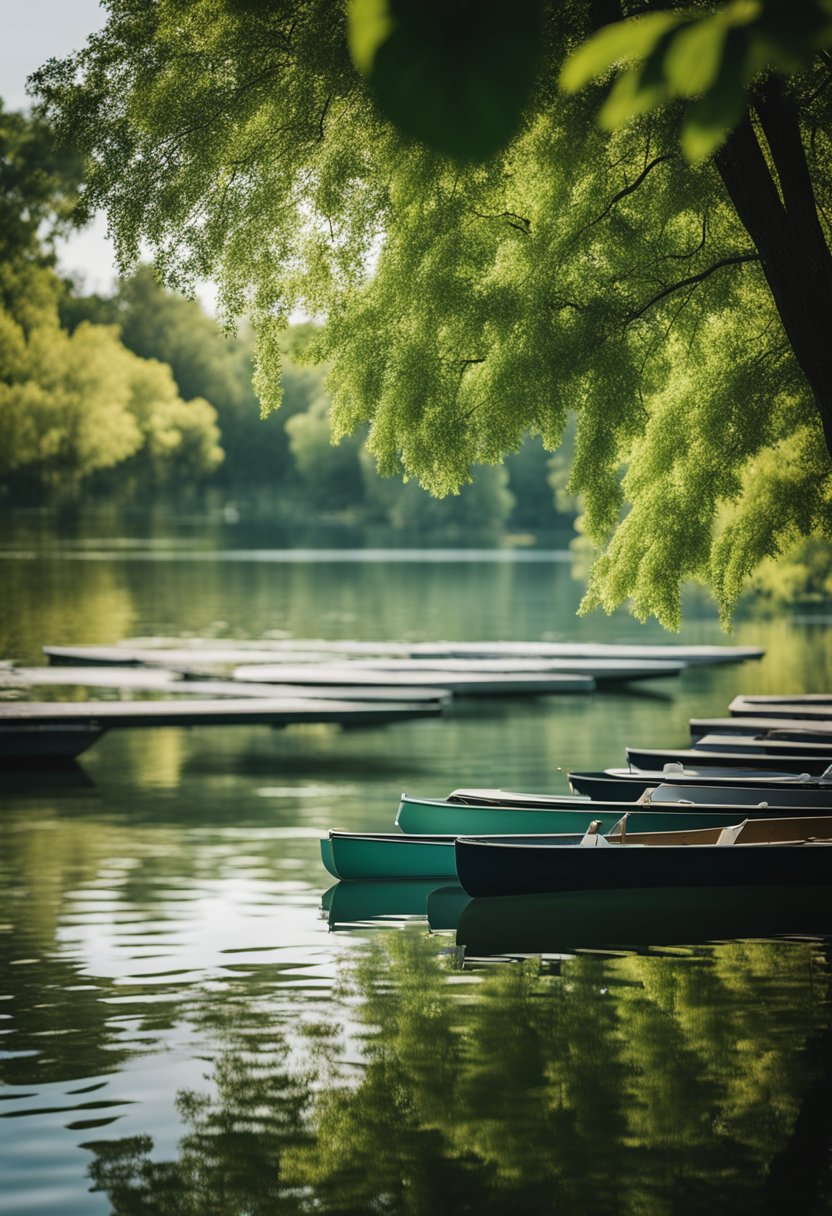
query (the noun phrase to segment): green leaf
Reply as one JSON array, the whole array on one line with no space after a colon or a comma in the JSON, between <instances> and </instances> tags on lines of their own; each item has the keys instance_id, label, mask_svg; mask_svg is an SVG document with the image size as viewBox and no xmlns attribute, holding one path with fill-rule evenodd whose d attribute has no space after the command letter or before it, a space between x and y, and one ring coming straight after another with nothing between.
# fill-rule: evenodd
<instances>
[{"instance_id":1,"label":"green leaf","mask_svg":"<svg viewBox=\"0 0 832 1216\"><path fill-rule=\"evenodd\" d=\"M668 96L666 87L660 83L645 84L643 66L626 70L618 77L598 115L599 124L603 130L614 130L634 118L648 112L664 103Z\"/></svg>"},{"instance_id":2,"label":"green leaf","mask_svg":"<svg viewBox=\"0 0 832 1216\"><path fill-rule=\"evenodd\" d=\"M385 42L395 27L395 22L391 13L389 0L349 0L348 17L348 39L351 56L357 68L365 75L370 75L376 54L381 44Z\"/></svg>"},{"instance_id":3,"label":"green leaf","mask_svg":"<svg viewBox=\"0 0 832 1216\"><path fill-rule=\"evenodd\" d=\"M719 71L727 29L723 14L717 14L691 23L676 34L667 50L664 61L664 74L671 92L677 96L692 97L705 93L715 81Z\"/></svg>"},{"instance_id":4,"label":"green leaf","mask_svg":"<svg viewBox=\"0 0 832 1216\"><path fill-rule=\"evenodd\" d=\"M746 102L743 84L743 63L746 47L744 33L733 29L728 36L718 78L715 84L702 99L693 105L688 112L681 134L682 152L691 163L700 163L713 154L725 140L731 129L739 122L746 108Z\"/></svg>"},{"instance_id":5,"label":"green leaf","mask_svg":"<svg viewBox=\"0 0 832 1216\"><path fill-rule=\"evenodd\" d=\"M671 30L690 19L687 13L659 12L633 18L603 27L567 58L560 75L560 85L566 92L575 92L590 82L604 76L615 63L644 59L652 52L661 38Z\"/></svg>"},{"instance_id":6,"label":"green leaf","mask_svg":"<svg viewBox=\"0 0 832 1216\"><path fill-rule=\"evenodd\" d=\"M350 44L358 67L369 63L369 79L380 108L401 130L440 152L460 160L485 160L506 145L517 129L534 79L540 40L540 0L517 0L509 14L500 0L355 0L351 9Z\"/></svg>"}]
</instances>

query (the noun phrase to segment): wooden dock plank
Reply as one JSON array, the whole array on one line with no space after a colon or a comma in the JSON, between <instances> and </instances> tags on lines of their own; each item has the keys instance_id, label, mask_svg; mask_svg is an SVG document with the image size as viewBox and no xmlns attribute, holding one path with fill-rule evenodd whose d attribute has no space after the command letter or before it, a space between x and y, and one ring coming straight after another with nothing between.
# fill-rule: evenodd
<instances>
[{"instance_id":1,"label":"wooden dock plank","mask_svg":"<svg viewBox=\"0 0 832 1216\"><path fill-rule=\"evenodd\" d=\"M271 699L289 697L293 699L325 699L345 701L381 701L442 702L452 697L448 689L437 687L423 687L402 689L398 686L386 687L313 686L270 684L206 678L187 678L179 672L137 666L117 667L91 665L75 667L57 666L0 669L0 688L21 688L75 686L96 689L113 688L137 691L158 691L170 695Z\"/></svg>"},{"instance_id":2,"label":"wooden dock plank","mask_svg":"<svg viewBox=\"0 0 832 1216\"><path fill-rule=\"evenodd\" d=\"M177 701L93 701L73 703L0 702L0 728L21 723L45 725L69 724L89 724L101 729L170 726L260 724L279 726L301 723L336 723L347 724L370 723L435 716L442 708L434 705L399 702L377 704L305 699L292 700L280 698L270 701L250 699L235 700Z\"/></svg>"}]
</instances>

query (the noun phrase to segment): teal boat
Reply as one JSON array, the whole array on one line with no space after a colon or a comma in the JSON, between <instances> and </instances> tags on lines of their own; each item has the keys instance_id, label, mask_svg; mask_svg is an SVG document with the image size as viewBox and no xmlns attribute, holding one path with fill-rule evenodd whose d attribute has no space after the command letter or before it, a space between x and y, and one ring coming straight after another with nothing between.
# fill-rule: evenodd
<instances>
[{"instance_id":1,"label":"teal boat","mask_svg":"<svg viewBox=\"0 0 832 1216\"><path fill-rule=\"evenodd\" d=\"M322 860L330 873L340 880L435 878L456 878L453 846L455 837L451 835L408 837L400 833L354 833L331 831L328 838L321 841Z\"/></svg>"},{"instance_id":2,"label":"teal boat","mask_svg":"<svg viewBox=\"0 0 832 1216\"><path fill-rule=\"evenodd\" d=\"M564 809L557 807L538 807L466 805L441 800L417 799L403 795L395 822L406 836L502 835L568 833L583 834L594 820L600 820L600 831L608 832L626 811L628 815L628 831L648 832L728 826L746 818L771 818L773 813L784 816L793 812L761 807L713 806L699 805L695 807L664 803L657 807L632 809L628 804L587 803L585 809Z\"/></svg>"}]
</instances>

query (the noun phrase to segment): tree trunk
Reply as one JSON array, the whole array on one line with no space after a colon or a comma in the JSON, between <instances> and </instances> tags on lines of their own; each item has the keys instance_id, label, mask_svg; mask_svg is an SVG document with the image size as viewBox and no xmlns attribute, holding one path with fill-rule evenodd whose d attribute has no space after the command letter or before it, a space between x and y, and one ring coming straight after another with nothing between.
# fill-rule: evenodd
<instances>
[{"instance_id":1,"label":"tree trunk","mask_svg":"<svg viewBox=\"0 0 832 1216\"><path fill-rule=\"evenodd\" d=\"M796 110L776 79L768 79L754 102L779 181L779 192L748 115L716 154L715 163L738 214L754 244L790 344L813 393L823 425L827 448L832 457L832 258L819 221Z\"/></svg>"}]
</instances>

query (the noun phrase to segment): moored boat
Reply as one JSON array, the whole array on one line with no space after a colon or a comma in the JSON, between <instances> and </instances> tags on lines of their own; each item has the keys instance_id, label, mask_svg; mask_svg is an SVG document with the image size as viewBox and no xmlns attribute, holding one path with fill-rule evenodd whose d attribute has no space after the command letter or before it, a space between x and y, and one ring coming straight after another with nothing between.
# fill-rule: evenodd
<instances>
[{"instance_id":1,"label":"moored boat","mask_svg":"<svg viewBox=\"0 0 832 1216\"><path fill-rule=\"evenodd\" d=\"M690 718L689 725L692 742L697 742L704 737L712 734L751 738L791 740L822 743L832 740L832 718L813 720L804 720L784 718L746 717Z\"/></svg>"},{"instance_id":2,"label":"moored boat","mask_svg":"<svg viewBox=\"0 0 832 1216\"><path fill-rule=\"evenodd\" d=\"M336 878L346 880L427 878L451 878L456 876L453 852L454 837L450 835L426 835L411 837L398 833L355 833L331 831L327 839L321 841L322 859L327 870Z\"/></svg>"},{"instance_id":3,"label":"moored boat","mask_svg":"<svg viewBox=\"0 0 832 1216\"><path fill-rule=\"evenodd\" d=\"M742 695L734 698L729 705L729 713L736 717L776 718L781 719L785 718L797 721L815 721L828 719L832 713L832 699L825 694L813 697L773 698Z\"/></svg>"},{"instance_id":4,"label":"moored boat","mask_svg":"<svg viewBox=\"0 0 832 1216\"><path fill-rule=\"evenodd\" d=\"M593 801L622 801L628 798L636 800L648 791L669 783L687 786L729 787L750 791L810 790L815 792L819 800L828 799L828 805L832 806L832 784L810 775L804 777L793 772L762 772L757 769L706 768L701 771L692 771L679 764L667 766L667 770L634 772L630 769L611 768L603 771L569 771L568 776L571 788L577 793L586 795ZM761 793L760 798L768 798L768 793Z\"/></svg>"},{"instance_id":5,"label":"moored boat","mask_svg":"<svg viewBox=\"0 0 832 1216\"><path fill-rule=\"evenodd\" d=\"M418 799L403 794L396 820L403 838L471 835L584 833L593 820L600 820L603 831L607 831L627 812L631 830L656 831L724 826L748 818L770 818L774 815L804 816L822 813L824 808L774 808L770 806L691 805L667 803L652 804L593 803L567 808L556 806L542 807L463 805L438 800Z\"/></svg>"},{"instance_id":6,"label":"moored boat","mask_svg":"<svg viewBox=\"0 0 832 1216\"><path fill-rule=\"evenodd\" d=\"M830 764L832 753L827 745L809 744L797 747L786 742L755 749L753 743L747 747L743 746L746 740L731 740L723 745L726 750L719 750L719 744L712 750L707 749L704 741L692 749L650 749L626 747L627 760L632 768L651 771L661 768L666 764L682 763L688 771L695 771L711 767L755 769L761 772L782 771L820 776Z\"/></svg>"},{"instance_id":7,"label":"moored boat","mask_svg":"<svg viewBox=\"0 0 832 1216\"><path fill-rule=\"evenodd\" d=\"M456 873L462 888L475 897L621 888L799 885L832 886L832 820L820 819L824 839L812 839L815 820L768 820L742 823L718 832L694 833L641 834L617 843L597 834L579 840L564 838L508 839L458 837L455 846Z\"/></svg>"}]
</instances>

